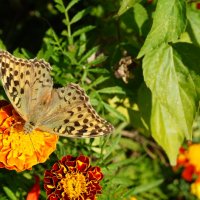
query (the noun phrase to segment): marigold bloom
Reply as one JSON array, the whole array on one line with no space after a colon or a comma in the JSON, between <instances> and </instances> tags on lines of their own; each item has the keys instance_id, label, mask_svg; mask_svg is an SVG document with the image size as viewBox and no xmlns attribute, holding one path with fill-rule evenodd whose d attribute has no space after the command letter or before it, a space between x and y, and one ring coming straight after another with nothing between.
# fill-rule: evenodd
<instances>
[{"instance_id":1,"label":"marigold bloom","mask_svg":"<svg viewBox=\"0 0 200 200\"><path fill-rule=\"evenodd\" d=\"M197 199L200 199L200 178L198 178L195 182L191 184L191 193L199 198Z\"/></svg>"},{"instance_id":2,"label":"marigold bloom","mask_svg":"<svg viewBox=\"0 0 200 200\"><path fill-rule=\"evenodd\" d=\"M177 166L184 166L188 163L187 150L182 147L179 149L179 154L177 160Z\"/></svg>"},{"instance_id":3,"label":"marigold bloom","mask_svg":"<svg viewBox=\"0 0 200 200\"><path fill-rule=\"evenodd\" d=\"M191 181L195 179L197 177L199 177L200 173L200 158L199 154L200 150L200 144L190 144L188 148L189 149L180 148L179 153L179 155L177 159L177 166L174 168L176 169L180 167L183 167L182 176L182 178L186 180L187 181Z\"/></svg>"},{"instance_id":4,"label":"marigold bloom","mask_svg":"<svg viewBox=\"0 0 200 200\"><path fill-rule=\"evenodd\" d=\"M45 162L51 153L55 150L57 141L59 136L45 132L39 131L40 130L35 130L28 134L25 134L23 130L24 121L17 113L14 109L11 104L5 106L5 101L0 101L0 168L5 168L11 170L22 171L30 168L34 165L38 163Z\"/></svg>"},{"instance_id":5,"label":"marigold bloom","mask_svg":"<svg viewBox=\"0 0 200 200\"><path fill-rule=\"evenodd\" d=\"M197 172L200 173L200 153L199 155L200 149L200 144L193 144L191 145L190 145L188 149L188 153L187 158L188 156L188 162L193 165L194 165Z\"/></svg>"},{"instance_id":6,"label":"marigold bloom","mask_svg":"<svg viewBox=\"0 0 200 200\"><path fill-rule=\"evenodd\" d=\"M102 189L99 183L102 180L103 176L99 167L94 167L90 166L89 158L82 155L78 157L73 157L69 155L64 157L60 160L54 164L51 170L46 170L44 180L44 187L46 191L48 200L96 200L96 194L100 194Z\"/></svg>"},{"instance_id":7,"label":"marigold bloom","mask_svg":"<svg viewBox=\"0 0 200 200\"><path fill-rule=\"evenodd\" d=\"M185 167L181 175L184 180L185 178L185 180L190 182L191 180L192 182L193 176L195 173L195 167L193 165L189 165Z\"/></svg>"}]
</instances>

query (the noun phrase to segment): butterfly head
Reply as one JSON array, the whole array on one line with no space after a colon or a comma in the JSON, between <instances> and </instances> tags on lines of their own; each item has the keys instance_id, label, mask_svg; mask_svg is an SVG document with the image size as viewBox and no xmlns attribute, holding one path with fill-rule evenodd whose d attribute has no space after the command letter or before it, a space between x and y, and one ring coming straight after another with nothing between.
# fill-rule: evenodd
<instances>
[{"instance_id":1,"label":"butterfly head","mask_svg":"<svg viewBox=\"0 0 200 200\"><path fill-rule=\"evenodd\" d=\"M30 121L31 122L26 122L24 125L24 132L27 134L31 133L35 128L36 128L35 123L34 123Z\"/></svg>"}]
</instances>

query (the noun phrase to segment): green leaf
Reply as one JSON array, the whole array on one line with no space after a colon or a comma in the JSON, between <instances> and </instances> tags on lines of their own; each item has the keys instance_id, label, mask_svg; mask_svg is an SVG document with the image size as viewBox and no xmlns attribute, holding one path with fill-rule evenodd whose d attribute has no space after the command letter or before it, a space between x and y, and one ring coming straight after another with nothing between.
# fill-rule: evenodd
<instances>
[{"instance_id":1,"label":"green leaf","mask_svg":"<svg viewBox=\"0 0 200 200\"><path fill-rule=\"evenodd\" d=\"M2 50L6 50L6 46L4 44L2 40L0 40L0 49Z\"/></svg>"},{"instance_id":2,"label":"green leaf","mask_svg":"<svg viewBox=\"0 0 200 200\"><path fill-rule=\"evenodd\" d=\"M55 0L56 4L55 7L62 13L66 12L65 11L65 8L62 0Z\"/></svg>"},{"instance_id":3,"label":"green leaf","mask_svg":"<svg viewBox=\"0 0 200 200\"><path fill-rule=\"evenodd\" d=\"M127 118L122 114L114 108L109 105L109 104L102 102L106 110L112 114L112 115L121 120L125 122L126 120L127 122Z\"/></svg>"},{"instance_id":4,"label":"green leaf","mask_svg":"<svg viewBox=\"0 0 200 200\"><path fill-rule=\"evenodd\" d=\"M98 93L111 94L125 94L125 92L122 88L118 86L113 86L115 87L109 87L98 90L97 91Z\"/></svg>"},{"instance_id":5,"label":"green leaf","mask_svg":"<svg viewBox=\"0 0 200 200\"><path fill-rule=\"evenodd\" d=\"M148 19L148 15L147 11L141 4L137 3L136 5L135 3L134 10L133 10L135 22L137 26L137 28L135 26L135 29L139 29L138 30L140 35L142 35L142 33L144 30L143 31L145 24L145 23Z\"/></svg>"},{"instance_id":6,"label":"green leaf","mask_svg":"<svg viewBox=\"0 0 200 200\"><path fill-rule=\"evenodd\" d=\"M94 66L99 64L103 62L107 59L107 57L103 55L101 55L97 56L94 60L91 61L87 64L86 65L90 66Z\"/></svg>"},{"instance_id":7,"label":"green leaf","mask_svg":"<svg viewBox=\"0 0 200 200\"><path fill-rule=\"evenodd\" d=\"M91 83L88 87L88 89L98 85L105 81L109 79L109 77L99 76L101 77L99 77Z\"/></svg>"},{"instance_id":8,"label":"green leaf","mask_svg":"<svg viewBox=\"0 0 200 200\"><path fill-rule=\"evenodd\" d=\"M85 10L80 11L71 19L70 24L76 23L76 22L80 20L88 13L88 9L83 9Z\"/></svg>"},{"instance_id":9,"label":"green leaf","mask_svg":"<svg viewBox=\"0 0 200 200\"><path fill-rule=\"evenodd\" d=\"M135 195L140 193L144 193L146 191L150 191L151 189L156 187L162 184L164 180L162 179L158 180L149 182L146 184L141 185L136 187L130 191L129 196L130 194Z\"/></svg>"},{"instance_id":10,"label":"green leaf","mask_svg":"<svg viewBox=\"0 0 200 200\"><path fill-rule=\"evenodd\" d=\"M138 128L141 129L144 125L144 131L147 130L146 133L149 132L150 126L151 111L152 99L151 93L149 89L145 84L144 82L140 87L138 91L138 99L137 99L140 115L139 119L142 121L143 126L140 125Z\"/></svg>"},{"instance_id":11,"label":"green leaf","mask_svg":"<svg viewBox=\"0 0 200 200\"><path fill-rule=\"evenodd\" d=\"M94 47L87 52L81 59L79 62L80 63L82 63L88 59L92 54L97 52L99 48L100 47L96 46Z\"/></svg>"},{"instance_id":12,"label":"green leaf","mask_svg":"<svg viewBox=\"0 0 200 200\"><path fill-rule=\"evenodd\" d=\"M189 70L187 68L182 61L179 55L173 52L173 48L168 45L163 45L159 48L154 50L149 53L144 57L143 66L144 78L147 85L150 89L152 93L153 100L152 104L151 123L151 128L154 139L163 147L169 157L171 164L175 165L178 150L182 143L184 136L188 139L191 139L192 135L192 125L196 111L196 107L197 95L195 84Z\"/></svg>"},{"instance_id":13,"label":"green leaf","mask_svg":"<svg viewBox=\"0 0 200 200\"><path fill-rule=\"evenodd\" d=\"M79 46L78 44L79 47L77 56L79 57L83 55L82 54L86 51L86 42L87 40L86 35L87 34L83 33L80 35L79 42Z\"/></svg>"},{"instance_id":14,"label":"green leaf","mask_svg":"<svg viewBox=\"0 0 200 200\"><path fill-rule=\"evenodd\" d=\"M133 179L132 181L129 177L125 177L117 175L115 176L110 180L110 184L112 185L119 184L121 186L129 186L133 185Z\"/></svg>"},{"instance_id":15,"label":"green leaf","mask_svg":"<svg viewBox=\"0 0 200 200\"><path fill-rule=\"evenodd\" d=\"M200 61L199 57L200 53L200 47L198 47L192 44L188 43L175 43L177 44L173 44L173 48L175 53L180 57L180 59L184 64L190 71L191 77L192 77L195 84L196 90L198 97L197 102L200 98Z\"/></svg>"},{"instance_id":16,"label":"green leaf","mask_svg":"<svg viewBox=\"0 0 200 200\"><path fill-rule=\"evenodd\" d=\"M78 0L74 0L70 1L70 2L66 8L66 12L77 3L80 1Z\"/></svg>"},{"instance_id":17,"label":"green leaf","mask_svg":"<svg viewBox=\"0 0 200 200\"><path fill-rule=\"evenodd\" d=\"M182 32L184 32L186 25L186 8L185 1L181 0L173 0L169 1L163 0L158 0L158 1L156 9L153 20L153 24L149 34L148 35L142 48L139 53L138 58L142 57L144 55L154 49L158 47L163 43L165 43L177 41L180 36Z\"/></svg>"},{"instance_id":18,"label":"green leaf","mask_svg":"<svg viewBox=\"0 0 200 200\"><path fill-rule=\"evenodd\" d=\"M96 26L89 25L87 26L86 26L82 28L79 29L72 34L72 37L75 37L81 35L83 33L85 33L89 31L94 29L95 27Z\"/></svg>"},{"instance_id":19,"label":"green leaf","mask_svg":"<svg viewBox=\"0 0 200 200\"><path fill-rule=\"evenodd\" d=\"M190 29L188 32L190 33L190 36L195 44L200 45L200 36L199 38L200 34L200 15L199 10L195 10L192 8L188 6L187 9L187 15L189 23Z\"/></svg>"},{"instance_id":20,"label":"green leaf","mask_svg":"<svg viewBox=\"0 0 200 200\"><path fill-rule=\"evenodd\" d=\"M68 52L66 51L62 53L66 56L67 56L67 57L71 62L71 64L75 64L76 66L77 62L75 58L73 53L72 52Z\"/></svg>"},{"instance_id":21,"label":"green leaf","mask_svg":"<svg viewBox=\"0 0 200 200\"><path fill-rule=\"evenodd\" d=\"M122 2L119 10L117 14L119 16L126 12L127 10L133 7L134 7L135 4L141 1L142 0L122 0Z\"/></svg>"},{"instance_id":22,"label":"green leaf","mask_svg":"<svg viewBox=\"0 0 200 200\"><path fill-rule=\"evenodd\" d=\"M4 186L3 185L3 189L6 194L9 198L11 200L17 200L17 197L15 195L8 187Z\"/></svg>"},{"instance_id":23,"label":"green leaf","mask_svg":"<svg viewBox=\"0 0 200 200\"><path fill-rule=\"evenodd\" d=\"M99 74L109 74L109 71L107 69L103 68L89 68L88 71L91 72Z\"/></svg>"}]
</instances>

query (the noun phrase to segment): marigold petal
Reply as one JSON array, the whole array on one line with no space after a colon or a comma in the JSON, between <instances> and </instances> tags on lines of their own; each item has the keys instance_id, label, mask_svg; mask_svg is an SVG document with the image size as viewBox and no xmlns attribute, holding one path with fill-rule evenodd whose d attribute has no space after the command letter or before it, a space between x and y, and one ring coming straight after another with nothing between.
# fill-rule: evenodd
<instances>
[{"instance_id":1,"label":"marigold petal","mask_svg":"<svg viewBox=\"0 0 200 200\"><path fill-rule=\"evenodd\" d=\"M188 151L188 156L187 154L189 162L189 163L195 166L197 172L200 172L200 158L199 154L200 150L200 144L193 144L189 146Z\"/></svg>"},{"instance_id":2,"label":"marigold petal","mask_svg":"<svg viewBox=\"0 0 200 200\"><path fill-rule=\"evenodd\" d=\"M88 166L88 164L83 162L79 160L77 160L76 163L77 164L76 167L80 172L83 172L87 170Z\"/></svg>"},{"instance_id":3,"label":"marigold petal","mask_svg":"<svg viewBox=\"0 0 200 200\"><path fill-rule=\"evenodd\" d=\"M0 130L0 164L1 162L0 168L4 167L11 170L22 171L26 169L31 169L32 166L39 163L44 162L48 159L49 155L55 150L57 141L59 136L45 132L39 131L40 130L35 130L29 134L25 134L23 130L24 121L16 112L13 108L11 104L2 107L0 106L0 121L1 125ZM1 101L0 104L1 105Z\"/></svg>"},{"instance_id":4,"label":"marigold petal","mask_svg":"<svg viewBox=\"0 0 200 200\"><path fill-rule=\"evenodd\" d=\"M196 181L195 182L191 184L191 193L199 198L197 199L200 199L200 182Z\"/></svg>"},{"instance_id":5,"label":"marigold petal","mask_svg":"<svg viewBox=\"0 0 200 200\"><path fill-rule=\"evenodd\" d=\"M193 165L189 165L183 170L182 175L182 176L185 180L190 181L192 181L193 177L193 175L195 172L195 167Z\"/></svg>"},{"instance_id":6,"label":"marigold petal","mask_svg":"<svg viewBox=\"0 0 200 200\"><path fill-rule=\"evenodd\" d=\"M26 196L26 200L38 200L39 198L40 192L39 177L40 176L35 176L35 183L31 189L28 193L27 198Z\"/></svg>"},{"instance_id":7,"label":"marigold petal","mask_svg":"<svg viewBox=\"0 0 200 200\"><path fill-rule=\"evenodd\" d=\"M92 167L88 170L89 180L99 180L99 181L103 179L103 175L100 171L100 168L98 167Z\"/></svg>"},{"instance_id":8,"label":"marigold petal","mask_svg":"<svg viewBox=\"0 0 200 200\"><path fill-rule=\"evenodd\" d=\"M103 174L101 173L101 169L98 167L89 167L90 165L89 158L82 155L76 158L71 156L66 156L64 157L53 165L51 170L47 170L45 173L44 183L44 187L46 191L48 197L46 198L49 200L52 198L56 198L64 200L70 200L74 199L79 200L96 200L96 194L100 194L102 189L100 185L99 186L99 181L103 178Z\"/></svg>"}]
</instances>

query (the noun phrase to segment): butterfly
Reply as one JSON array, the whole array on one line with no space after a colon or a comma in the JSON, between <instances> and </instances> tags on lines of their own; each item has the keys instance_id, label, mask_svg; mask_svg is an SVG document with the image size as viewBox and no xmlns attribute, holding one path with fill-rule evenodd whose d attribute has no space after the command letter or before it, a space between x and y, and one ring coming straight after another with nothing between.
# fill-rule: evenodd
<instances>
[{"instance_id":1,"label":"butterfly","mask_svg":"<svg viewBox=\"0 0 200 200\"><path fill-rule=\"evenodd\" d=\"M15 57L8 52L0 50L0 75L3 87L7 95L13 106L18 113L25 121L24 127L23 128L25 133L29 133L36 129L62 136L83 138L100 136L108 134L113 131L113 126L105 120L99 116L91 105L89 98L81 87L77 84L71 83L66 86L57 89L53 87L53 80L50 74L52 68L49 63L42 59L31 59L29 60Z\"/></svg>"}]
</instances>

